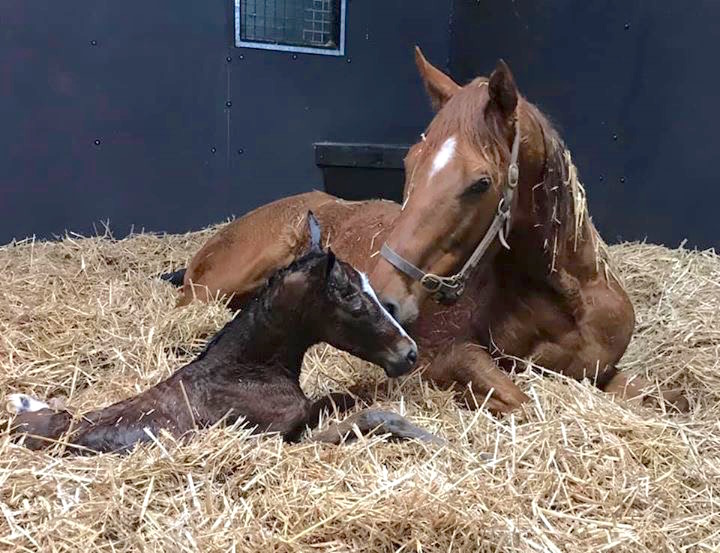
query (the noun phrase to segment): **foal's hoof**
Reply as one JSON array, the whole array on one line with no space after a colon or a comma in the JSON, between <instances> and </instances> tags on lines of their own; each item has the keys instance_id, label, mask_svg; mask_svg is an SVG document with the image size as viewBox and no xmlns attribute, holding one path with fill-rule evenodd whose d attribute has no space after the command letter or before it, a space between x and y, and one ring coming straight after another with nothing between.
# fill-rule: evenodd
<instances>
[{"instance_id":1,"label":"foal's hoof","mask_svg":"<svg viewBox=\"0 0 720 553\"><path fill-rule=\"evenodd\" d=\"M439 445L446 445L447 441L413 424L404 417L394 412L373 409L369 409L361 413L361 418L358 422L359 428L368 430L376 429L380 432L389 434L393 437L399 439L415 439L422 441Z\"/></svg>"},{"instance_id":2,"label":"foal's hoof","mask_svg":"<svg viewBox=\"0 0 720 553\"><path fill-rule=\"evenodd\" d=\"M25 394L15 393L17 394L11 394L7 397L6 404L6 410L13 414L20 414L28 412L34 412L50 408L49 405L30 396Z\"/></svg>"}]
</instances>

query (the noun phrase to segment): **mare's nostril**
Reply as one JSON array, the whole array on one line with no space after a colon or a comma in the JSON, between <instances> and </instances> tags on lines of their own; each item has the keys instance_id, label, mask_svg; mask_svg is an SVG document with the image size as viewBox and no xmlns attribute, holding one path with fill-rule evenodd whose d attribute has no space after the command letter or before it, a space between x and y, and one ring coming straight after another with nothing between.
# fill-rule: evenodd
<instances>
[{"instance_id":1,"label":"mare's nostril","mask_svg":"<svg viewBox=\"0 0 720 553\"><path fill-rule=\"evenodd\" d=\"M409 364L413 365L416 363L417 359L417 352L414 348L407 353L406 358Z\"/></svg>"}]
</instances>

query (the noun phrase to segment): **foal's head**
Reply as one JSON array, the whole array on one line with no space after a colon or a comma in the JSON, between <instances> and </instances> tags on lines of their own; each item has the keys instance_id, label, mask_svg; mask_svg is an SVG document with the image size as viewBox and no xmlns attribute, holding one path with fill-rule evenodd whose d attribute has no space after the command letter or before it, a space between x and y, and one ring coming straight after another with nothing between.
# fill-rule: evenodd
<instances>
[{"instance_id":1,"label":"foal's head","mask_svg":"<svg viewBox=\"0 0 720 553\"><path fill-rule=\"evenodd\" d=\"M302 310L302 319L315 342L325 342L384 368L387 375L393 378L409 371L417 361L418 351L415 342L382 306L369 283L367 276L336 257L330 250L324 251L321 245L321 233L319 225L312 213L308 213L308 226L310 234L310 250L290 266L283 275L278 299L287 305L297 305L296 309Z\"/></svg>"},{"instance_id":2,"label":"foal's head","mask_svg":"<svg viewBox=\"0 0 720 553\"><path fill-rule=\"evenodd\" d=\"M416 60L420 74L437 113L419 142L411 147L405 160L405 195L403 209L385 243L398 254L393 263L384 250L371 276L381 299L401 322L410 322L416 317L420 306L438 282L419 282L423 273L445 277L458 274L486 235L500 225L492 225L500 209L513 210L519 195L507 195L508 173L516 131L516 123L525 110L509 68L501 60L489 79L480 77L462 87L428 62L417 48ZM536 137L528 134L527 126L521 121L522 145L520 163L525 164L536 143ZM493 257L506 237L495 234L480 258L484 264ZM459 296L451 290L451 280L435 297L450 302ZM521 173L523 181L538 171L527 170L522 164ZM537 143L542 154L542 140L540 136Z\"/></svg>"}]
</instances>

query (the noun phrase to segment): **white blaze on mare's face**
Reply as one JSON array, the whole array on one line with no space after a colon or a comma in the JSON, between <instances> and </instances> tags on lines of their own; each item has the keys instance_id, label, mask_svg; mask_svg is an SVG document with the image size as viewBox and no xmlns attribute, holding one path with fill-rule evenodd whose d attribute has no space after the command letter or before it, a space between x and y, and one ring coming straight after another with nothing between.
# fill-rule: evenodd
<instances>
[{"instance_id":1,"label":"white blaze on mare's face","mask_svg":"<svg viewBox=\"0 0 720 553\"><path fill-rule=\"evenodd\" d=\"M33 412L45 409L49 409L49 405L32 397L25 394L16 394L10 394L8 397L8 405L14 409L16 413Z\"/></svg>"},{"instance_id":2,"label":"white blaze on mare's face","mask_svg":"<svg viewBox=\"0 0 720 553\"><path fill-rule=\"evenodd\" d=\"M456 139L453 135L443 143L440 149L436 154L433 160L432 167L430 173L430 178L431 178L444 168L454 156L456 147Z\"/></svg>"},{"instance_id":3,"label":"white blaze on mare's face","mask_svg":"<svg viewBox=\"0 0 720 553\"><path fill-rule=\"evenodd\" d=\"M402 326L396 321L379 300L373 288L372 287L366 274L362 272L358 271L361 281L363 290L380 308L384 316L398 329L402 336L411 340L414 346L417 344L410 337Z\"/></svg>"}]
</instances>

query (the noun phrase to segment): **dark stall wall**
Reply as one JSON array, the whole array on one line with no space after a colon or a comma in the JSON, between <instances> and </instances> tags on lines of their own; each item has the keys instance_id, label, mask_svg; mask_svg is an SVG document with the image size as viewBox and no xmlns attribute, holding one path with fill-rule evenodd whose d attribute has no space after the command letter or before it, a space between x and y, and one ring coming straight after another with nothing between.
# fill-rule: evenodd
<instances>
[{"instance_id":1,"label":"dark stall wall","mask_svg":"<svg viewBox=\"0 0 720 553\"><path fill-rule=\"evenodd\" d=\"M338 57L234 48L233 2L179 0L129 1L89 0L18 2L0 1L0 243L33 234L43 237L66 230L91 233L93 223L107 218L118 236L131 228L173 232L198 228L248 210L278 197L322 187L322 177L314 162L313 142L324 141L399 143L413 142L431 115L413 63L412 46L418 41L432 58L445 64L448 58L449 0L417 0L410 5L402 0L348 0L346 56Z\"/></svg>"},{"instance_id":2,"label":"dark stall wall","mask_svg":"<svg viewBox=\"0 0 720 553\"><path fill-rule=\"evenodd\" d=\"M716 59L720 37L720 1L654 2L643 0L530 0L498 1L454 0L452 18L451 73L461 81L490 72L499 56L510 64L522 93L553 118L571 149L588 192L591 214L606 239L645 239L674 246L686 238L693 247L720 247L720 219L716 214L720 191L715 162L720 145L718 131L720 115L716 98L720 82Z\"/></svg>"}]
</instances>

